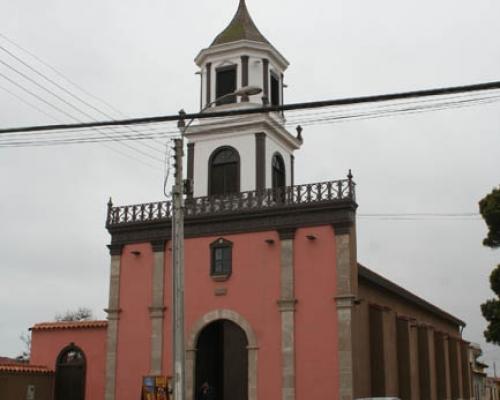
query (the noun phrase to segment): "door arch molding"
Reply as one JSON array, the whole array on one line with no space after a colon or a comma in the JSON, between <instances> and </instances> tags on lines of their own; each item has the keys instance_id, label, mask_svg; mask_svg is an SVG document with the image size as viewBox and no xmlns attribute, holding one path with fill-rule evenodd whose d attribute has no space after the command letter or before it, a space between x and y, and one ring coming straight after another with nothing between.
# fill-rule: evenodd
<instances>
[{"instance_id":1,"label":"door arch molding","mask_svg":"<svg viewBox=\"0 0 500 400\"><path fill-rule=\"evenodd\" d=\"M248 354L248 400L257 400L257 356L258 346L255 333L248 321L235 311L224 309L217 309L206 314L196 321L188 337L186 352L186 391L187 399L193 400L195 393L194 387L195 383L196 353L196 346L199 336L205 327L214 322L220 320L228 320L239 326L245 333L248 344L247 348Z\"/></svg>"}]
</instances>

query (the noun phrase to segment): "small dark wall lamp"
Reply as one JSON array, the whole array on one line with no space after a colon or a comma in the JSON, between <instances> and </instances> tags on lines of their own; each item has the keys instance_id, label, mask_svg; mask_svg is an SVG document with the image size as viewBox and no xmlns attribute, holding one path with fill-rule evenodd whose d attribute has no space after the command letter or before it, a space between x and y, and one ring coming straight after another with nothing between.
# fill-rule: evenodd
<instances>
[{"instance_id":1,"label":"small dark wall lamp","mask_svg":"<svg viewBox=\"0 0 500 400\"><path fill-rule=\"evenodd\" d=\"M266 239L265 242L270 245L274 244L275 243L274 239Z\"/></svg>"},{"instance_id":2,"label":"small dark wall lamp","mask_svg":"<svg viewBox=\"0 0 500 400\"><path fill-rule=\"evenodd\" d=\"M131 251L131 254L135 255L133 256L137 256L141 255L141 252L137 250L133 250L135 251Z\"/></svg>"},{"instance_id":3,"label":"small dark wall lamp","mask_svg":"<svg viewBox=\"0 0 500 400\"><path fill-rule=\"evenodd\" d=\"M311 235L307 235L306 238L311 241L313 241L317 239L317 236L312 234Z\"/></svg>"}]
</instances>

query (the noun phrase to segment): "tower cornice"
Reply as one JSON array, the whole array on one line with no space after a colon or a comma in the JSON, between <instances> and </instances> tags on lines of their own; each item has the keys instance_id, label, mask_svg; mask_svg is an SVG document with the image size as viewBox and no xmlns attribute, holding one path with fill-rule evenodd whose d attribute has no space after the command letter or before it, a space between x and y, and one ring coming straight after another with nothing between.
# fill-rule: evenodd
<instances>
[{"instance_id":1,"label":"tower cornice","mask_svg":"<svg viewBox=\"0 0 500 400\"><path fill-rule=\"evenodd\" d=\"M276 138L289 148L296 150L300 148L302 143L299 139L294 136L279 122L272 116L264 114L251 115L229 120L225 119L216 120L208 123L190 126L185 135L188 139L195 139L198 141L218 139L219 134L221 139L228 138L227 134L238 136L258 132L264 132L273 133L272 136Z\"/></svg>"},{"instance_id":2,"label":"tower cornice","mask_svg":"<svg viewBox=\"0 0 500 400\"><path fill-rule=\"evenodd\" d=\"M249 53L250 56L253 53L266 55L270 59L283 71L287 69L290 63L275 47L270 44L257 42L249 40L239 40L241 41L232 42L214 46L201 50L195 59L195 63L200 67L204 65L208 58L223 58L226 56L230 56L237 52L238 54L245 53Z\"/></svg>"}]
</instances>

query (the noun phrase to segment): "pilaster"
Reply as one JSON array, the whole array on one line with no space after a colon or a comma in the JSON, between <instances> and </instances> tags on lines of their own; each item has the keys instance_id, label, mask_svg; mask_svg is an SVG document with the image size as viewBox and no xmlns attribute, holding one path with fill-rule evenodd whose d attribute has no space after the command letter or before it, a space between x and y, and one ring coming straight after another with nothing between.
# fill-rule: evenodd
<instances>
[{"instance_id":1,"label":"pilaster","mask_svg":"<svg viewBox=\"0 0 500 400\"><path fill-rule=\"evenodd\" d=\"M211 91L212 71L212 65L210 62L206 64L206 102L205 106L208 106L211 102Z\"/></svg>"},{"instance_id":2,"label":"pilaster","mask_svg":"<svg viewBox=\"0 0 500 400\"><path fill-rule=\"evenodd\" d=\"M106 353L105 400L115 400L116 384L117 347L119 315L121 311L120 307L120 280L121 258L123 246L119 245L108 245L111 257L110 270L110 282L108 308L104 311L108 314L107 340Z\"/></svg>"},{"instance_id":3,"label":"pilaster","mask_svg":"<svg viewBox=\"0 0 500 400\"><path fill-rule=\"evenodd\" d=\"M398 368L397 349L397 338L396 317L394 311L386 307L382 315L383 329L383 337L385 380L385 395L388 397L395 397L399 396Z\"/></svg>"},{"instance_id":4,"label":"pilaster","mask_svg":"<svg viewBox=\"0 0 500 400\"><path fill-rule=\"evenodd\" d=\"M282 400L295 400L295 306L297 301L294 295L294 245L295 229L279 231L281 246L280 289L281 294L278 303L279 309L281 313L281 345L282 367Z\"/></svg>"},{"instance_id":5,"label":"pilaster","mask_svg":"<svg viewBox=\"0 0 500 400\"><path fill-rule=\"evenodd\" d=\"M255 162L256 166L256 191L263 191L266 187L266 134L263 132L259 132L255 134L256 144L256 158Z\"/></svg>"},{"instance_id":6,"label":"pilaster","mask_svg":"<svg viewBox=\"0 0 500 400\"><path fill-rule=\"evenodd\" d=\"M152 304L149 309L152 327L151 334L151 362L150 371L151 375L160 375L162 372L163 348L163 340L164 314L165 310L164 299L164 283L165 249L165 241L152 242L152 246L154 254L154 261L152 279Z\"/></svg>"},{"instance_id":7,"label":"pilaster","mask_svg":"<svg viewBox=\"0 0 500 400\"><path fill-rule=\"evenodd\" d=\"M431 326L421 325L418 329L419 360L420 391L423 398L430 400L437 400L436 379L435 359L434 348L434 331Z\"/></svg>"},{"instance_id":8,"label":"pilaster","mask_svg":"<svg viewBox=\"0 0 500 400\"><path fill-rule=\"evenodd\" d=\"M459 345L461 353L461 364L462 376L463 398L467 400L472 399L472 387L470 367L469 354L469 343L463 340L459 340Z\"/></svg>"},{"instance_id":9,"label":"pilaster","mask_svg":"<svg viewBox=\"0 0 500 400\"><path fill-rule=\"evenodd\" d=\"M449 376L448 358L448 354L447 335L442 332L434 332L435 353L436 367L437 396L439 400L447 400L451 399Z\"/></svg>"},{"instance_id":10,"label":"pilaster","mask_svg":"<svg viewBox=\"0 0 500 400\"><path fill-rule=\"evenodd\" d=\"M265 58L261 61L263 61L263 96L268 102L269 100L269 60Z\"/></svg>"},{"instance_id":11,"label":"pilaster","mask_svg":"<svg viewBox=\"0 0 500 400\"><path fill-rule=\"evenodd\" d=\"M342 227L334 226L336 238L336 266L337 278L336 299L338 326L339 380L340 380L339 391L339 400L352 400L354 395L353 333L353 313L354 301L357 295L357 268L356 245L356 235L354 226L348 226Z\"/></svg>"},{"instance_id":12,"label":"pilaster","mask_svg":"<svg viewBox=\"0 0 500 400\"><path fill-rule=\"evenodd\" d=\"M461 355L459 339L454 337L450 337L448 341L449 347L450 376L451 378L451 394L453 400L459 400L463 399L463 386L462 382Z\"/></svg>"},{"instance_id":13,"label":"pilaster","mask_svg":"<svg viewBox=\"0 0 500 400\"><path fill-rule=\"evenodd\" d=\"M411 346L410 321L408 318L398 317L396 322L397 326L397 348L398 370L399 397L405 400L412 400L412 388L411 365Z\"/></svg>"},{"instance_id":14,"label":"pilaster","mask_svg":"<svg viewBox=\"0 0 500 400\"><path fill-rule=\"evenodd\" d=\"M187 179L189 179L192 183L194 179L194 165L195 147L195 143L188 143L187 146Z\"/></svg>"},{"instance_id":15,"label":"pilaster","mask_svg":"<svg viewBox=\"0 0 500 400\"><path fill-rule=\"evenodd\" d=\"M419 358L418 335L418 326L415 320L411 320L410 323L410 375L412 384L411 387L411 400L420 400L419 372Z\"/></svg>"},{"instance_id":16,"label":"pilaster","mask_svg":"<svg viewBox=\"0 0 500 400\"><path fill-rule=\"evenodd\" d=\"M249 83L249 56L244 54L241 58L242 71L241 74L241 86L243 87L247 87ZM247 102L249 101L249 97L245 95L242 99L242 102Z\"/></svg>"}]
</instances>

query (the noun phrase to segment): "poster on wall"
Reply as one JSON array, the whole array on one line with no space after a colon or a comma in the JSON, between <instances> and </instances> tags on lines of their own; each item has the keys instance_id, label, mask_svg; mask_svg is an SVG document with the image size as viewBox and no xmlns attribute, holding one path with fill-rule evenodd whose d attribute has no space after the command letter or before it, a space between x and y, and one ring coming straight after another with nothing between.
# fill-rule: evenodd
<instances>
[{"instance_id":1,"label":"poster on wall","mask_svg":"<svg viewBox=\"0 0 500 400\"><path fill-rule=\"evenodd\" d=\"M142 393L142 400L171 400L169 393L169 379L165 376L146 376L143 378Z\"/></svg>"}]
</instances>

